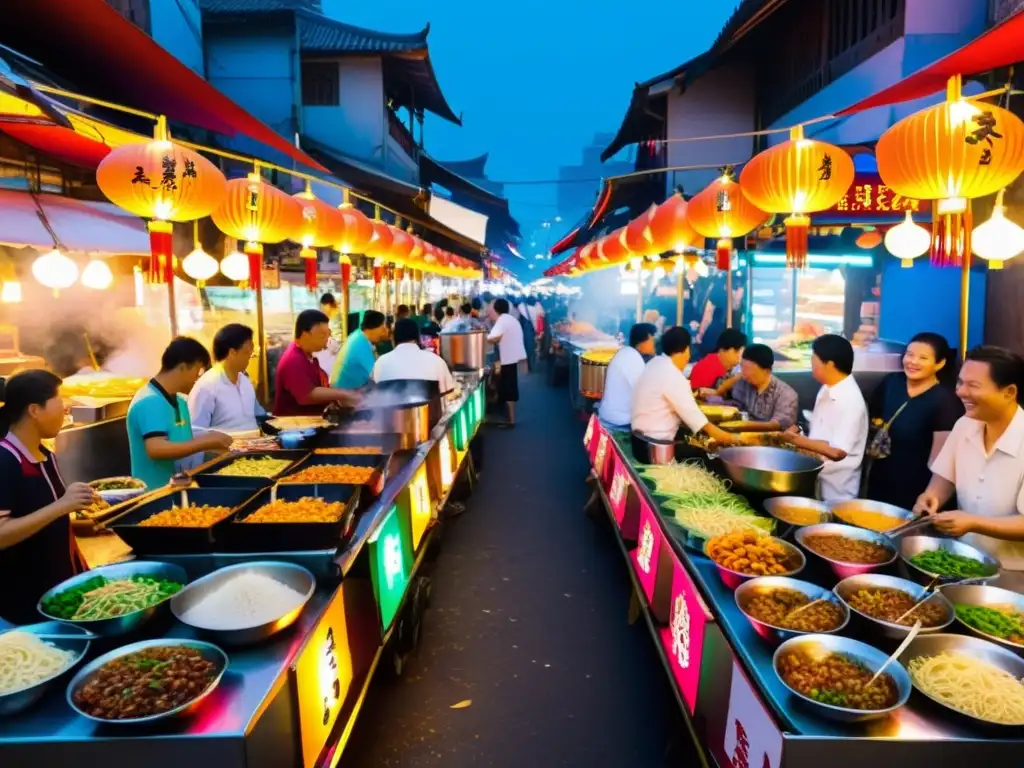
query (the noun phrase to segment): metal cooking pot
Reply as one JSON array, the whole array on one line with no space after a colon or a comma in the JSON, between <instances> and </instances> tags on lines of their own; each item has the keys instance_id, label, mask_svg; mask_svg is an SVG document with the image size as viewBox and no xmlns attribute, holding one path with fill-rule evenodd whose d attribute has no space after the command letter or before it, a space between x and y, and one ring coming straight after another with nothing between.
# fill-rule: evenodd
<instances>
[{"instance_id":1,"label":"metal cooking pot","mask_svg":"<svg viewBox=\"0 0 1024 768\"><path fill-rule=\"evenodd\" d=\"M430 418L430 400L413 400L359 410L355 412L351 426L353 431L398 435L398 450L410 450L429 439L431 427Z\"/></svg>"},{"instance_id":2,"label":"metal cooking pot","mask_svg":"<svg viewBox=\"0 0 1024 768\"><path fill-rule=\"evenodd\" d=\"M725 473L740 490L780 495L793 495L815 498L817 477L823 467L823 462L800 453L781 448L769 447L729 447L720 451L718 455Z\"/></svg>"},{"instance_id":3,"label":"metal cooking pot","mask_svg":"<svg viewBox=\"0 0 1024 768\"><path fill-rule=\"evenodd\" d=\"M479 371L485 367L485 346L486 334L482 329L462 332L440 334L440 352L441 356L453 371Z\"/></svg>"},{"instance_id":4,"label":"metal cooking pot","mask_svg":"<svg viewBox=\"0 0 1024 768\"><path fill-rule=\"evenodd\" d=\"M675 461L675 443L671 441L663 441L648 437L642 433L634 430L631 434L632 452L635 460L644 464L668 464Z\"/></svg>"},{"instance_id":5,"label":"metal cooking pot","mask_svg":"<svg viewBox=\"0 0 1024 768\"><path fill-rule=\"evenodd\" d=\"M580 394L590 399L600 399L603 395L608 367L607 363L594 362L578 355L579 388Z\"/></svg>"}]
</instances>

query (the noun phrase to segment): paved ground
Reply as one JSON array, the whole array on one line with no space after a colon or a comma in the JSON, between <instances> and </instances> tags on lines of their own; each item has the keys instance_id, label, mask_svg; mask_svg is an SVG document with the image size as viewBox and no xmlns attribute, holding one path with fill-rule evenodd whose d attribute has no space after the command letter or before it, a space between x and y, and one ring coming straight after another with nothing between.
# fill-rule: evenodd
<instances>
[{"instance_id":1,"label":"paved ground","mask_svg":"<svg viewBox=\"0 0 1024 768\"><path fill-rule=\"evenodd\" d=\"M453 766L527 767L568 766L639 768L698 764L651 640L641 623L629 627L626 621L629 586L624 563L607 526L593 521L581 511L588 494L583 481L587 468L581 441L583 426L569 414L567 390L547 388L539 374L524 379L520 425L514 430L486 429L485 470L464 514L446 528L443 549L433 571L434 599L426 617L421 646L402 680L376 680L341 762L342 768Z\"/></svg>"}]
</instances>

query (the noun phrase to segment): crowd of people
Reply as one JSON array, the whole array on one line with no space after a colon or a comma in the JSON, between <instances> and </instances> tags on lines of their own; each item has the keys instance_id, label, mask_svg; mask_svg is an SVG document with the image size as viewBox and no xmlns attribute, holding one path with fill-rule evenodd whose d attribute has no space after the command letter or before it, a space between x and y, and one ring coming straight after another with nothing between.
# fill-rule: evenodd
<instances>
[{"instance_id":1,"label":"crowd of people","mask_svg":"<svg viewBox=\"0 0 1024 768\"><path fill-rule=\"evenodd\" d=\"M818 495L829 504L863 497L935 517L932 524L946 535L961 536L995 556L1004 566L1000 584L1024 592L1024 409L1024 358L1001 347L983 346L970 350L960 368L948 343L939 333L920 333L908 342L900 371L885 375L867 400L853 374L856 353L848 340L835 334L822 335L812 343L811 374L820 387L808 419L801 419L798 392L773 373L774 353L764 344L748 344L743 332L726 328L704 357L690 368L692 337L685 327L671 327L660 337L661 354L655 354L655 325L641 322L630 329L629 342L610 361L598 415L608 429L628 429L655 440L672 441L701 432L721 445L736 444L738 437L711 424L698 404L702 399L736 405L745 421L759 422L760 430L774 431L796 447L820 455L825 461L818 480Z\"/></svg>"}]
</instances>

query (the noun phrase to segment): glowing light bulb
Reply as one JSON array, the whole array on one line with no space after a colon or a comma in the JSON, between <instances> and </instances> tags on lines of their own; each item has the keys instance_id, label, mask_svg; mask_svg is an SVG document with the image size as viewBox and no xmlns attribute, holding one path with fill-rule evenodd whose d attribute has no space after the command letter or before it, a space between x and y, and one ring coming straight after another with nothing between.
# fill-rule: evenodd
<instances>
[{"instance_id":1,"label":"glowing light bulb","mask_svg":"<svg viewBox=\"0 0 1024 768\"><path fill-rule=\"evenodd\" d=\"M113 275L110 268L106 262L94 259L87 264L81 275L81 281L83 286L94 290L104 290L110 287L113 281Z\"/></svg>"}]
</instances>

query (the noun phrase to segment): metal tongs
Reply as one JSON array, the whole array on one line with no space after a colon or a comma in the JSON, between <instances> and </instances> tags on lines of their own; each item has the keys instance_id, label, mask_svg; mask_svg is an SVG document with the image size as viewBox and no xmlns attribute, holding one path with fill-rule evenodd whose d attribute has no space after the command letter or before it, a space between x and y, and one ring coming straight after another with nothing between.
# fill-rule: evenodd
<instances>
[{"instance_id":1,"label":"metal tongs","mask_svg":"<svg viewBox=\"0 0 1024 768\"><path fill-rule=\"evenodd\" d=\"M925 515L904 523L885 532L885 535L891 538L895 538L908 532L931 524L932 520L930 516Z\"/></svg>"}]
</instances>

